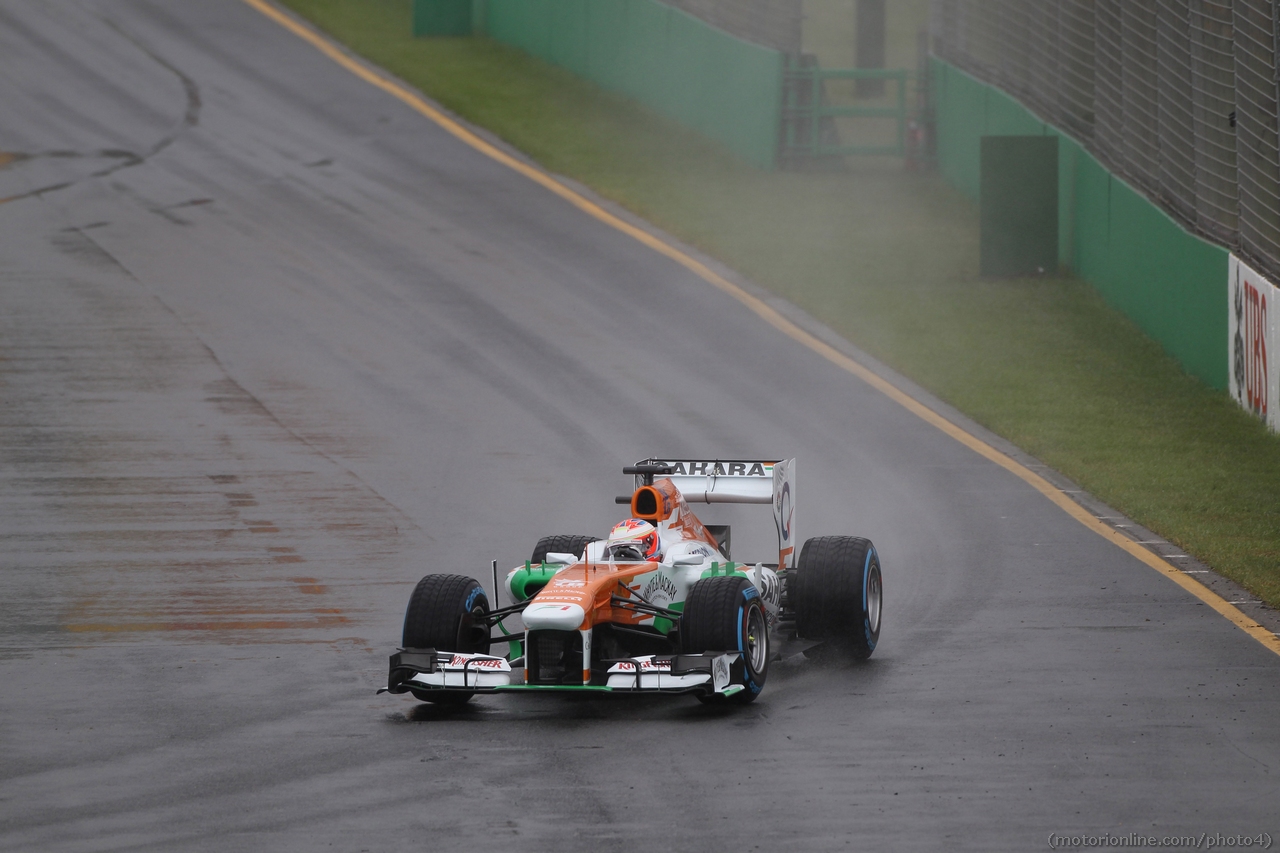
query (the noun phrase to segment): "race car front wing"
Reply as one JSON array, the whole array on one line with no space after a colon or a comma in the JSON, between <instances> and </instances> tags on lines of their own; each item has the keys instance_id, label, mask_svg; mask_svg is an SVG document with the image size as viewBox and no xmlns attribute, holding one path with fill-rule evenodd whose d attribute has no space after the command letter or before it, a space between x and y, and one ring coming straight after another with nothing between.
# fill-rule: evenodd
<instances>
[{"instance_id":1,"label":"race car front wing","mask_svg":"<svg viewBox=\"0 0 1280 853\"><path fill-rule=\"evenodd\" d=\"M433 692L480 693L514 692L585 691L625 694L643 693L717 695L730 696L746 688L742 652L736 651L661 656L649 655L619 660L601 662L609 665L603 676L604 683L580 684L571 683L527 684L524 668L514 668L505 658L473 653L459 653L427 649L403 649L391 656L387 686L376 692L404 693L412 691L416 694Z\"/></svg>"}]
</instances>

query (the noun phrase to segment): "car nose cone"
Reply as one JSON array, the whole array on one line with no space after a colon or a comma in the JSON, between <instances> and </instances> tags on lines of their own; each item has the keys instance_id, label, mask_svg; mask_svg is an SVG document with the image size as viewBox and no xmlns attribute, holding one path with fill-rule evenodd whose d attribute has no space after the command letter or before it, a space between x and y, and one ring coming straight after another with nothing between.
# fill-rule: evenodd
<instances>
[{"instance_id":1,"label":"car nose cone","mask_svg":"<svg viewBox=\"0 0 1280 853\"><path fill-rule=\"evenodd\" d=\"M533 603L523 611L522 618L528 630L577 630L584 620L585 611L580 605L568 603Z\"/></svg>"}]
</instances>

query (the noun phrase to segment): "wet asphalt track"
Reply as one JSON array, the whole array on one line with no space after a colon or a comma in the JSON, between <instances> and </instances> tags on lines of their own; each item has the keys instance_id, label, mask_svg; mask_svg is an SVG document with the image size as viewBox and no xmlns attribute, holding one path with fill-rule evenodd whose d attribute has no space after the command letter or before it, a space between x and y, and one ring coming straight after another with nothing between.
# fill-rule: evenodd
<instances>
[{"instance_id":1,"label":"wet asphalt track","mask_svg":"<svg viewBox=\"0 0 1280 853\"><path fill-rule=\"evenodd\" d=\"M690 274L463 145L238 1L0 0L0 152L0 254L0 850L514 850L1045 849L1049 832L1251 833L1280 831L1280 661L1185 592L1085 529L1026 486L789 339ZM405 697L375 697L412 583L426 571L486 573L489 558L514 566L543 533L601 532L618 517L619 466L647 455L798 456L804 534L861 533L876 540L886 565L886 630L872 662L843 668L779 665L754 706L722 715L683 700L637 703L484 697L450 718ZM739 555L770 540L747 533L753 510L741 510L734 536Z\"/></svg>"}]
</instances>

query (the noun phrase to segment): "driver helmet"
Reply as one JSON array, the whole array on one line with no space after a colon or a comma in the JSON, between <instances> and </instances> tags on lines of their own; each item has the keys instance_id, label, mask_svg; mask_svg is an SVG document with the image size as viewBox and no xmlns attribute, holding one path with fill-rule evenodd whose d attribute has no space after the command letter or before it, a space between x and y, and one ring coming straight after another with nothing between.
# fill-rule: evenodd
<instances>
[{"instance_id":1,"label":"driver helmet","mask_svg":"<svg viewBox=\"0 0 1280 853\"><path fill-rule=\"evenodd\" d=\"M607 541L609 552L621 556L620 551L630 550L627 546L634 549L638 558L648 560L656 559L660 545L658 532L654 525L644 519L630 518L617 524L609 534Z\"/></svg>"}]
</instances>

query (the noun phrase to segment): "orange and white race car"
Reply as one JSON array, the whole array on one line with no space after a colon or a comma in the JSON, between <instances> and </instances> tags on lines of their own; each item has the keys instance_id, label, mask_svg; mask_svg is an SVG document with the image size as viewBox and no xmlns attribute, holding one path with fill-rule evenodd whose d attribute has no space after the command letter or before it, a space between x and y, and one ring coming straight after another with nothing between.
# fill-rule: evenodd
<instances>
[{"instance_id":1,"label":"orange and white race car","mask_svg":"<svg viewBox=\"0 0 1280 853\"><path fill-rule=\"evenodd\" d=\"M459 575L427 575L417 584L406 610L401 650L392 656L386 693L410 693L427 702L461 703L477 693L555 691L692 694L704 702L751 702L764 688L770 662L784 644L806 653L820 646L858 658L870 656L879 640L883 588L879 556L868 538L830 535L807 540L797 554L795 546L795 460L647 460L623 469L635 478L634 492L616 500L629 505L630 515L605 537L551 535L539 541L529 561L507 573L505 587L515 604L495 609L499 576L493 563L493 598L475 578ZM730 528L705 524L690 510L690 503L772 505L778 545L776 559L746 564L730 558ZM507 644L508 655L490 654L494 644ZM524 630L513 630L505 624L519 616Z\"/></svg>"}]
</instances>

